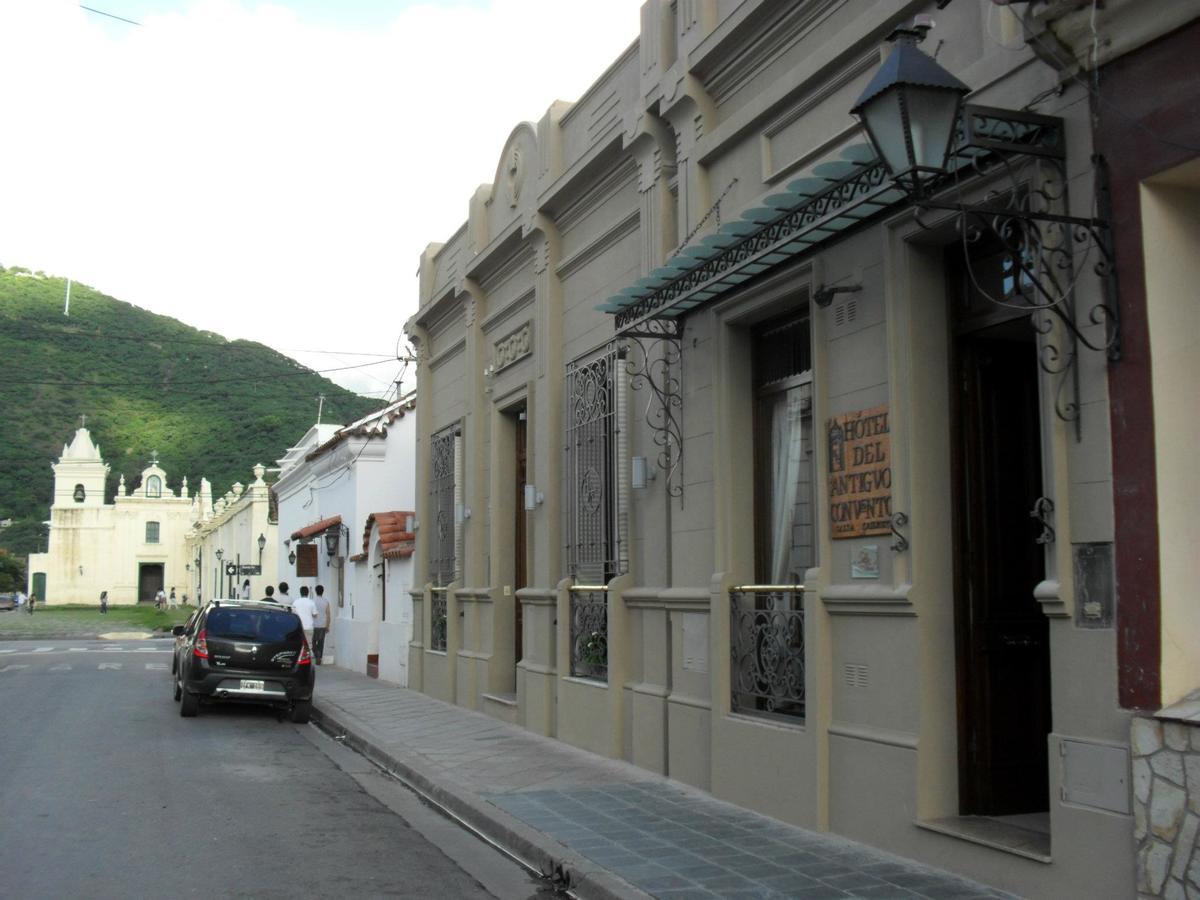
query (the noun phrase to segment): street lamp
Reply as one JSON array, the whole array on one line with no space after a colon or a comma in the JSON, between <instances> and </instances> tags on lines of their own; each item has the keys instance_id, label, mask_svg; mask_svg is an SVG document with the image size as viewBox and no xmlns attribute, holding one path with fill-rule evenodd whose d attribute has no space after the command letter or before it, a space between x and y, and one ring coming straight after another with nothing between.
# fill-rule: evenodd
<instances>
[{"instance_id":1,"label":"street lamp","mask_svg":"<svg viewBox=\"0 0 1200 900\"><path fill-rule=\"evenodd\" d=\"M296 554L294 550L290 550L290 546L291 542L289 538L289 540L285 540L285 547L289 548L288 561L290 565L294 566L296 559Z\"/></svg>"},{"instance_id":2,"label":"street lamp","mask_svg":"<svg viewBox=\"0 0 1200 900\"><path fill-rule=\"evenodd\" d=\"M915 46L925 37L928 25L897 28L889 38L896 45L850 111L863 122L871 143L896 183L916 199L922 195L925 183L943 174L964 97L971 89Z\"/></svg>"},{"instance_id":3,"label":"street lamp","mask_svg":"<svg viewBox=\"0 0 1200 900\"><path fill-rule=\"evenodd\" d=\"M257 543L259 551L259 565L261 571L262 557L267 541L265 534L260 533Z\"/></svg>"}]
</instances>

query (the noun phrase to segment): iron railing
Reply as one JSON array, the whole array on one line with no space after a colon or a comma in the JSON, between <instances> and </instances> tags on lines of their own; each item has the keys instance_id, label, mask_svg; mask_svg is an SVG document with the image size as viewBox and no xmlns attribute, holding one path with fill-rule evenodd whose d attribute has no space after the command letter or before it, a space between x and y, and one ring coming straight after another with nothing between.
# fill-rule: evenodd
<instances>
[{"instance_id":1,"label":"iron railing","mask_svg":"<svg viewBox=\"0 0 1200 900\"><path fill-rule=\"evenodd\" d=\"M571 675L607 682L608 674L608 595L606 586L580 586L569 588L570 606Z\"/></svg>"},{"instance_id":2,"label":"iron railing","mask_svg":"<svg viewBox=\"0 0 1200 900\"><path fill-rule=\"evenodd\" d=\"M775 718L804 719L806 711L805 670L804 585L751 585L731 588L731 705L734 712Z\"/></svg>"},{"instance_id":3,"label":"iron railing","mask_svg":"<svg viewBox=\"0 0 1200 900\"><path fill-rule=\"evenodd\" d=\"M447 601L447 590L435 588L431 590L431 615L430 638L429 646L431 650L446 651L447 647L448 620Z\"/></svg>"}]
</instances>

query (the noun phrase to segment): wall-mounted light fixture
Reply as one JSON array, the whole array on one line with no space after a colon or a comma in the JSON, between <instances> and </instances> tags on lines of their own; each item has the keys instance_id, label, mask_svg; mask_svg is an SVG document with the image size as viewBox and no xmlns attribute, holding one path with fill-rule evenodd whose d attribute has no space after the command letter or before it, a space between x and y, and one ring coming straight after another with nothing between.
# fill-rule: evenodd
<instances>
[{"instance_id":1,"label":"wall-mounted light fixture","mask_svg":"<svg viewBox=\"0 0 1200 900\"><path fill-rule=\"evenodd\" d=\"M524 487L524 509L527 511L533 511L544 502L544 494L536 489L535 485L526 483Z\"/></svg>"},{"instance_id":2,"label":"wall-mounted light fixture","mask_svg":"<svg viewBox=\"0 0 1200 900\"><path fill-rule=\"evenodd\" d=\"M656 479L656 468L648 462L647 458L643 456L632 456L631 461L631 487L635 489L646 489L648 482Z\"/></svg>"},{"instance_id":3,"label":"wall-mounted light fixture","mask_svg":"<svg viewBox=\"0 0 1200 900\"><path fill-rule=\"evenodd\" d=\"M948 212L964 246L997 247L1006 274L1000 287L989 292L978 287L985 280L970 274L978 292L997 307L1026 309L1043 342L1039 365L1064 386L1054 407L1060 419L1074 423L1077 441L1082 439L1077 391L1077 343L1117 361L1120 356L1120 335L1105 160L1093 156L1095 211L1086 218L1059 213L1055 201L1066 201L1066 129L1062 119L1030 112L963 103L969 88L916 47L932 25L920 18L910 27L897 28L891 36L895 46L850 111L862 122L871 144L893 184L905 193L918 214L931 210ZM1078 318L1104 327L1103 337L1080 330L1075 314L1075 254L1087 254L1098 251L1090 267L1104 278L1105 299ZM969 175L994 174L1006 176L1007 184L989 189L985 200L965 203L960 188ZM1066 328L1065 336L1055 336L1054 319ZM964 253L967 268L972 266L971 253ZM952 188L958 196L942 199Z\"/></svg>"},{"instance_id":4,"label":"wall-mounted light fixture","mask_svg":"<svg viewBox=\"0 0 1200 900\"><path fill-rule=\"evenodd\" d=\"M262 564L262 557L267 541L265 534L261 533L257 541L259 553L259 563L260 569Z\"/></svg>"},{"instance_id":5,"label":"wall-mounted light fixture","mask_svg":"<svg viewBox=\"0 0 1200 900\"><path fill-rule=\"evenodd\" d=\"M861 285L849 285L823 286L818 287L814 292L813 297L814 301L819 308L826 308L830 306L836 294L858 292L862 290Z\"/></svg>"}]
</instances>

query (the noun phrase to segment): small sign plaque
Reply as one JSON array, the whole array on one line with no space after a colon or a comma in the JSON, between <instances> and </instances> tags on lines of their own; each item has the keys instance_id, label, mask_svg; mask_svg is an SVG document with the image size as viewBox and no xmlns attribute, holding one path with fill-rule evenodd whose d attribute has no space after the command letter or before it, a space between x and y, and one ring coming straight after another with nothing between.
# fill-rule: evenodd
<instances>
[{"instance_id":1,"label":"small sign plaque","mask_svg":"<svg viewBox=\"0 0 1200 900\"><path fill-rule=\"evenodd\" d=\"M838 539L890 534L891 498L890 432L888 407L884 405L841 415L827 420L827 444L831 538Z\"/></svg>"},{"instance_id":2,"label":"small sign plaque","mask_svg":"<svg viewBox=\"0 0 1200 900\"><path fill-rule=\"evenodd\" d=\"M261 575L261 566L256 564L254 565L244 564L240 566L239 575L252 575L257 576Z\"/></svg>"}]
</instances>

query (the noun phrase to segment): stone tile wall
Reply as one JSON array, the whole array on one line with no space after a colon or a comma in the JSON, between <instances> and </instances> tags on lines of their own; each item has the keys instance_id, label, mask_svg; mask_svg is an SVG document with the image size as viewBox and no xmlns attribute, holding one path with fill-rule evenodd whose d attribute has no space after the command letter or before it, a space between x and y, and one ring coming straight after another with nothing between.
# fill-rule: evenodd
<instances>
[{"instance_id":1,"label":"stone tile wall","mask_svg":"<svg viewBox=\"0 0 1200 900\"><path fill-rule=\"evenodd\" d=\"M1200 725L1200 720L1192 720L1193 715L1200 716L1200 692L1195 692L1183 703L1151 716L1133 718L1132 726L1133 776L1138 889L1139 900L1200 900Z\"/></svg>"}]
</instances>

